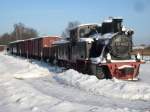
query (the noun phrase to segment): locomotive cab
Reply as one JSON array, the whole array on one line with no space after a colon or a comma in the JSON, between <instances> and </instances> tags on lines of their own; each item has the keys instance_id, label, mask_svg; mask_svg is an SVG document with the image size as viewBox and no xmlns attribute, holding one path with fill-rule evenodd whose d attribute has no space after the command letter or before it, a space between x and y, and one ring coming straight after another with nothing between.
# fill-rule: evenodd
<instances>
[{"instance_id":1,"label":"locomotive cab","mask_svg":"<svg viewBox=\"0 0 150 112\"><path fill-rule=\"evenodd\" d=\"M91 34L92 35L100 33L98 32L99 28L97 24L84 24L80 25L76 27L71 29L70 32L70 37L72 56L72 60L75 61L79 59L82 60L88 60L89 58L90 51L93 41L94 41L93 38L90 38Z\"/></svg>"},{"instance_id":2,"label":"locomotive cab","mask_svg":"<svg viewBox=\"0 0 150 112\"><path fill-rule=\"evenodd\" d=\"M100 32L97 30L100 30L98 24L83 24L81 25L80 25L74 28L70 29L70 41L71 45L70 47L70 51L71 59L70 57L71 62L75 63L77 66L77 70L83 73L93 74L93 72L91 72L90 66L91 66L89 58L90 52L91 47L94 40L92 40L94 39L89 37L92 35L97 34Z\"/></svg>"},{"instance_id":3,"label":"locomotive cab","mask_svg":"<svg viewBox=\"0 0 150 112\"><path fill-rule=\"evenodd\" d=\"M70 36L71 42L78 42L83 38L89 38L90 35L93 35L100 32L100 26L99 28L98 24L83 24L81 25L80 25L74 28L70 29Z\"/></svg>"}]
</instances>

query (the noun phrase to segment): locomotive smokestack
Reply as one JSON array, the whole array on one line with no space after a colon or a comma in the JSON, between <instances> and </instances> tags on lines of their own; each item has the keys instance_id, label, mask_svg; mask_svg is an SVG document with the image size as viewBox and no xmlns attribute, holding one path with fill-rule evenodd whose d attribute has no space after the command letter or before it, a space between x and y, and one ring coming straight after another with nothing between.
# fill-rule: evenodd
<instances>
[{"instance_id":1,"label":"locomotive smokestack","mask_svg":"<svg viewBox=\"0 0 150 112\"><path fill-rule=\"evenodd\" d=\"M123 19L121 18L114 18L112 19L113 21L114 33L119 32L123 31L122 30L122 23Z\"/></svg>"}]
</instances>

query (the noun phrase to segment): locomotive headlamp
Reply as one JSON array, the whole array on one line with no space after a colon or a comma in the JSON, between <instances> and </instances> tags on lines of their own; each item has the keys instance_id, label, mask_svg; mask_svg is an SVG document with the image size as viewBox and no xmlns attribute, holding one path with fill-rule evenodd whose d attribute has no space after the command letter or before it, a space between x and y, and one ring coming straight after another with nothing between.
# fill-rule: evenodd
<instances>
[{"instance_id":1,"label":"locomotive headlamp","mask_svg":"<svg viewBox=\"0 0 150 112\"><path fill-rule=\"evenodd\" d=\"M110 53L108 53L106 58L108 59L106 60L110 62L111 61L111 57Z\"/></svg>"},{"instance_id":2,"label":"locomotive headlamp","mask_svg":"<svg viewBox=\"0 0 150 112\"><path fill-rule=\"evenodd\" d=\"M138 61L139 60L141 59L141 56L138 52L136 57Z\"/></svg>"}]
</instances>

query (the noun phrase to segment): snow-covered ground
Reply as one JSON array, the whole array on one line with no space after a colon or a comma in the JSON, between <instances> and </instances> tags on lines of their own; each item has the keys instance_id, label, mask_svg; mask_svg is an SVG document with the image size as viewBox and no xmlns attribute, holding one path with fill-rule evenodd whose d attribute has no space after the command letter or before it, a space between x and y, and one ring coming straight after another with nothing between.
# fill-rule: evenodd
<instances>
[{"instance_id":1,"label":"snow-covered ground","mask_svg":"<svg viewBox=\"0 0 150 112\"><path fill-rule=\"evenodd\" d=\"M109 80L99 80L94 76L84 75L73 70L72 69L65 71L63 69L46 64L46 63L34 60L32 63L27 60L22 58L5 55L2 53L0 53L0 112L150 112L150 63L148 63L141 65L140 74L139 76L140 80L138 81L123 81L115 79Z\"/></svg>"}]
</instances>

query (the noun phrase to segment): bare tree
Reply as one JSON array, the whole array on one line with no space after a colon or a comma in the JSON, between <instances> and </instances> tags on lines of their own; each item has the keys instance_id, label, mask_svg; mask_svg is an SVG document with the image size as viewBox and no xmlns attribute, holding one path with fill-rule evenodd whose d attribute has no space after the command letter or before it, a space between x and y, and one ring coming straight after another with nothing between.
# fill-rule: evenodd
<instances>
[{"instance_id":1,"label":"bare tree","mask_svg":"<svg viewBox=\"0 0 150 112\"><path fill-rule=\"evenodd\" d=\"M72 28L77 26L81 24L80 23L79 21L71 21L73 22L69 22L68 25L62 33L61 36L64 38L68 38L70 34L69 35L69 30Z\"/></svg>"},{"instance_id":2,"label":"bare tree","mask_svg":"<svg viewBox=\"0 0 150 112\"><path fill-rule=\"evenodd\" d=\"M15 37L16 40L20 40L24 39L33 38L37 37L38 35L37 31L32 28L25 27L25 25L21 23L17 23L19 24L14 24L14 31L12 32L12 36Z\"/></svg>"},{"instance_id":3,"label":"bare tree","mask_svg":"<svg viewBox=\"0 0 150 112\"><path fill-rule=\"evenodd\" d=\"M16 24L14 24L14 28L13 33L12 31L9 35L9 33L5 33L1 36L0 37L0 44L6 44L12 41L19 40L27 39L30 38L34 38L38 36L38 34L36 30L35 29L26 27L24 24L20 23Z\"/></svg>"},{"instance_id":4,"label":"bare tree","mask_svg":"<svg viewBox=\"0 0 150 112\"><path fill-rule=\"evenodd\" d=\"M8 33L4 33L0 38L0 44L4 45L11 41L11 39L12 39L10 34Z\"/></svg>"}]
</instances>

